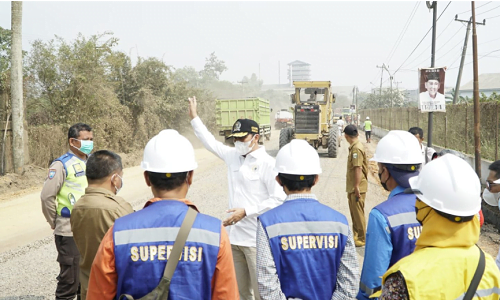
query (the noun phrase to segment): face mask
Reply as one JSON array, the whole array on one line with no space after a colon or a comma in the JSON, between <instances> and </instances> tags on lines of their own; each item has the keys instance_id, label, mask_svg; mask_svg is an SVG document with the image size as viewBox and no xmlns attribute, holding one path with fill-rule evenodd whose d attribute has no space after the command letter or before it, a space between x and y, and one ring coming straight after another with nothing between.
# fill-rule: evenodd
<instances>
[{"instance_id":1,"label":"face mask","mask_svg":"<svg viewBox=\"0 0 500 300\"><path fill-rule=\"evenodd\" d=\"M383 172L382 173L378 173L379 179L383 188L387 191L390 191L387 186L387 180L388 182L389 177L386 181L386 182L382 182L382 179L381 179Z\"/></svg>"},{"instance_id":2,"label":"face mask","mask_svg":"<svg viewBox=\"0 0 500 300\"><path fill-rule=\"evenodd\" d=\"M79 148L73 147L77 149L83 153L88 155L89 154L90 154L93 149L93 141L89 140L77 140L81 142L81 147Z\"/></svg>"},{"instance_id":3,"label":"face mask","mask_svg":"<svg viewBox=\"0 0 500 300\"><path fill-rule=\"evenodd\" d=\"M486 187L483 192L483 193L482 197L485 202L491 205L495 206L499 205L500 195L500 193L491 193Z\"/></svg>"},{"instance_id":4,"label":"face mask","mask_svg":"<svg viewBox=\"0 0 500 300\"><path fill-rule=\"evenodd\" d=\"M114 174L119 177L121 181L120 188L118 188L115 186L114 185L116 192L117 195L122 188L123 188L123 183L124 185L123 180L123 178L117 174Z\"/></svg>"},{"instance_id":5,"label":"face mask","mask_svg":"<svg viewBox=\"0 0 500 300\"><path fill-rule=\"evenodd\" d=\"M416 218L419 223L423 226L423 222L427 216L428 216L431 211L431 207L422 202L417 201L415 208ZM424 212L421 212L426 208L430 210L423 216ZM419 218L419 214L420 216L422 218ZM420 209L419 207L420 205Z\"/></svg>"},{"instance_id":6,"label":"face mask","mask_svg":"<svg viewBox=\"0 0 500 300\"><path fill-rule=\"evenodd\" d=\"M241 155L245 155L249 153L252 149L250 146L255 136L248 142L244 142L236 141L235 144L235 148L237 152Z\"/></svg>"}]
</instances>

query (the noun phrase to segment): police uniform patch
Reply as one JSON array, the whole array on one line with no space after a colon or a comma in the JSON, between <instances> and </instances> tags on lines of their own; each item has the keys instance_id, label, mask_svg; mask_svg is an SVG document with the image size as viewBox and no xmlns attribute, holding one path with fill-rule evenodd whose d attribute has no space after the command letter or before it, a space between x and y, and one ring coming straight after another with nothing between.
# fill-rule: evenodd
<instances>
[{"instance_id":1,"label":"police uniform patch","mask_svg":"<svg viewBox=\"0 0 500 300\"><path fill-rule=\"evenodd\" d=\"M48 178L48 179L52 179L54 178L56 173L56 169L49 169Z\"/></svg>"},{"instance_id":2,"label":"police uniform patch","mask_svg":"<svg viewBox=\"0 0 500 300\"><path fill-rule=\"evenodd\" d=\"M85 175L85 172L80 164L77 163L72 165L74 169L75 173L75 177L77 177Z\"/></svg>"},{"instance_id":3,"label":"police uniform patch","mask_svg":"<svg viewBox=\"0 0 500 300\"><path fill-rule=\"evenodd\" d=\"M352 155L354 159L357 159L358 158L358 154L357 153L353 153L353 155Z\"/></svg>"}]
</instances>

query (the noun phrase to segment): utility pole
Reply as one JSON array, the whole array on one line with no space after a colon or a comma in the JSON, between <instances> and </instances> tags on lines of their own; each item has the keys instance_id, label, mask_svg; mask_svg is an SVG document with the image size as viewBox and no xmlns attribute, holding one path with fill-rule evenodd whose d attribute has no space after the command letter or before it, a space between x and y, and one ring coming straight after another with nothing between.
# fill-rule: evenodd
<instances>
[{"instance_id":1,"label":"utility pole","mask_svg":"<svg viewBox=\"0 0 500 300\"><path fill-rule=\"evenodd\" d=\"M375 67L380 68L382 69L381 73L380 88L379 92L380 100L382 100L382 88L383 72L383 68L384 68L383 66L381 67L377 65L377 66Z\"/></svg>"},{"instance_id":2,"label":"utility pole","mask_svg":"<svg viewBox=\"0 0 500 300\"><path fill-rule=\"evenodd\" d=\"M472 21L472 17L467 21L458 19L458 15L455 16L455 21L464 22L468 22L465 39L464 43L459 71L456 84L455 92L453 100L453 104L457 104L459 95L460 86L463 69L467 49L470 30L471 25ZM478 25L485 25L485 21L483 18L483 23L475 23Z\"/></svg>"},{"instance_id":3,"label":"utility pole","mask_svg":"<svg viewBox=\"0 0 500 300\"><path fill-rule=\"evenodd\" d=\"M390 73L388 69L388 65L386 68L385 64L383 64L383 68L386 70L390 77L390 95L391 107L392 110L393 106L393 90L392 85L393 81L393 77Z\"/></svg>"},{"instance_id":4,"label":"utility pole","mask_svg":"<svg viewBox=\"0 0 500 300\"><path fill-rule=\"evenodd\" d=\"M437 1L432 1L432 3L429 1L426 2L428 8L433 10L433 17L432 38L431 60L431 68L435 68L435 55L436 37L436 33L437 11ZM432 147L432 139L433 117L433 112L429 112L428 115L428 138L427 145L428 147ZM427 163L427 154L426 157L425 155Z\"/></svg>"},{"instance_id":5,"label":"utility pole","mask_svg":"<svg viewBox=\"0 0 500 300\"><path fill-rule=\"evenodd\" d=\"M472 18L473 32L473 55L474 85L474 132L475 154L475 167L476 173L480 179L481 177L481 155L480 132L480 119L479 96L478 71L478 61L477 40L476 27L475 6L475 2L471 1Z\"/></svg>"},{"instance_id":6,"label":"utility pole","mask_svg":"<svg viewBox=\"0 0 500 300\"><path fill-rule=\"evenodd\" d=\"M23 93L22 51L22 1L11 1L11 20L12 38L11 61L11 94L12 116L13 149L14 167L14 172L17 174L22 174L24 169L24 116Z\"/></svg>"}]
</instances>

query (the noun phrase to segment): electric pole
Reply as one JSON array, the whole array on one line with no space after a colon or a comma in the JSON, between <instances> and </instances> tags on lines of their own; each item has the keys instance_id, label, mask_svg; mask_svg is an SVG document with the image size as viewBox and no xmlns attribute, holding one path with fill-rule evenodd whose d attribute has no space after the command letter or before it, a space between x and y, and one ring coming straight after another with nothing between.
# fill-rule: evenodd
<instances>
[{"instance_id":1,"label":"electric pole","mask_svg":"<svg viewBox=\"0 0 500 300\"><path fill-rule=\"evenodd\" d=\"M466 31L466 34L464 43L459 71L456 84L455 92L453 100L453 104L457 104L458 100L459 93L461 80L466 53L468 45L469 34L472 21L472 17L467 21L458 19L458 15L455 16L455 21L463 22L463 23L467 22L468 23ZM485 25L485 21L483 18L483 23L475 23L478 25Z\"/></svg>"},{"instance_id":2,"label":"electric pole","mask_svg":"<svg viewBox=\"0 0 500 300\"><path fill-rule=\"evenodd\" d=\"M382 69L381 72L380 88L379 93L381 103L382 101L382 85L383 75L383 71L384 65L381 67L377 65L376 67Z\"/></svg>"},{"instance_id":3,"label":"electric pole","mask_svg":"<svg viewBox=\"0 0 500 300\"><path fill-rule=\"evenodd\" d=\"M11 1L11 22L12 38L11 61L11 95L12 117L12 122L14 170L15 174L22 174L24 169L24 116L23 93L23 81L22 58L22 1Z\"/></svg>"},{"instance_id":4,"label":"electric pole","mask_svg":"<svg viewBox=\"0 0 500 300\"><path fill-rule=\"evenodd\" d=\"M474 85L474 132L475 154L475 167L476 173L480 179L481 177L481 155L480 132L480 118L479 95L478 72L478 62L477 39L476 29L475 6L475 2L471 1L472 18L473 36L473 55Z\"/></svg>"},{"instance_id":5,"label":"electric pole","mask_svg":"<svg viewBox=\"0 0 500 300\"><path fill-rule=\"evenodd\" d=\"M429 1L426 2L428 8L433 10L433 20L432 35L431 64L431 68L435 68L435 55L436 37L436 33L437 11L437 1L432 1L432 3ZM428 147L432 147L432 139L433 117L433 112L429 112L428 115L428 140L427 145ZM426 154L426 163L428 159L427 155Z\"/></svg>"}]
</instances>

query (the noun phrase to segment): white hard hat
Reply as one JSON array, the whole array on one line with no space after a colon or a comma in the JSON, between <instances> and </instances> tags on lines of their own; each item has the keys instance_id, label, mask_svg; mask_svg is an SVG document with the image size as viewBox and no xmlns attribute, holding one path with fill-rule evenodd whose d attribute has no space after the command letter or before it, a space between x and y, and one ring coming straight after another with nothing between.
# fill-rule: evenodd
<instances>
[{"instance_id":1,"label":"white hard hat","mask_svg":"<svg viewBox=\"0 0 500 300\"><path fill-rule=\"evenodd\" d=\"M398 130L391 131L378 142L374 156L370 161L375 161L380 163L397 164L403 164L407 165L416 164L423 164L423 158L419 142L412 134L406 131Z\"/></svg>"},{"instance_id":2,"label":"white hard hat","mask_svg":"<svg viewBox=\"0 0 500 300\"><path fill-rule=\"evenodd\" d=\"M198 165L195 160L194 150L192 145L187 138L179 134L176 130L171 129L167 129L161 131L158 135L154 136L147 144L144 150L143 161L141 162L141 166L144 170L159 173L178 173L190 171L196 169Z\"/></svg>"},{"instance_id":3,"label":"white hard hat","mask_svg":"<svg viewBox=\"0 0 500 300\"><path fill-rule=\"evenodd\" d=\"M410 179L409 182L412 190L420 200L436 210L454 216L472 216L478 213L481 208L481 196L480 198L481 186L480 181L474 170L466 161L451 154L446 154L440 158L427 163L421 171L419 175Z\"/></svg>"},{"instance_id":4,"label":"white hard hat","mask_svg":"<svg viewBox=\"0 0 500 300\"><path fill-rule=\"evenodd\" d=\"M366 119L369 120L370 119L367 115Z\"/></svg>"},{"instance_id":5,"label":"white hard hat","mask_svg":"<svg viewBox=\"0 0 500 300\"><path fill-rule=\"evenodd\" d=\"M319 156L316 150L304 140L294 139L292 141L281 148L276 157L276 162L274 170L279 173L295 175L316 175L322 173Z\"/></svg>"}]
</instances>

